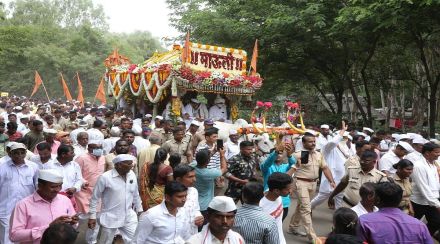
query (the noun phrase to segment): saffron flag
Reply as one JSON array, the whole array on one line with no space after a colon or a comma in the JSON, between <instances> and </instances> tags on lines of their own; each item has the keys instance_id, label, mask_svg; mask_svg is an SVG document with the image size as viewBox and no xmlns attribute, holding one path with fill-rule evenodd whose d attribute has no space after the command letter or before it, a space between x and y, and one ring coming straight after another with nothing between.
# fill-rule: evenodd
<instances>
[{"instance_id":1,"label":"saffron flag","mask_svg":"<svg viewBox=\"0 0 440 244\"><path fill-rule=\"evenodd\" d=\"M186 63L188 60L190 53L190 49L189 44L190 46L190 39L189 41L190 35L189 31L188 30L185 40L184 47L182 51L182 63Z\"/></svg>"},{"instance_id":2,"label":"saffron flag","mask_svg":"<svg viewBox=\"0 0 440 244\"><path fill-rule=\"evenodd\" d=\"M101 104L106 104L106 100L104 84L104 79L101 79L101 81L98 87L95 97L95 99L97 99L101 101Z\"/></svg>"},{"instance_id":3,"label":"saffron flag","mask_svg":"<svg viewBox=\"0 0 440 244\"><path fill-rule=\"evenodd\" d=\"M250 65L252 70L251 73L251 75L255 75L257 71L257 66L258 50L258 40L256 39L253 51L251 63Z\"/></svg>"},{"instance_id":4,"label":"saffron flag","mask_svg":"<svg viewBox=\"0 0 440 244\"><path fill-rule=\"evenodd\" d=\"M40 86L43 82L38 72L36 70L35 73L35 84L32 92L31 97L36 93Z\"/></svg>"},{"instance_id":5,"label":"saffron flag","mask_svg":"<svg viewBox=\"0 0 440 244\"><path fill-rule=\"evenodd\" d=\"M67 100L70 101L72 101L73 100L67 85L65 80L64 79L62 73L61 76L61 80L63 88L64 94L65 95Z\"/></svg>"},{"instance_id":6,"label":"saffron flag","mask_svg":"<svg viewBox=\"0 0 440 244\"><path fill-rule=\"evenodd\" d=\"M79 77L78 71L77 73L77 77L78 87L78 91L77 102L78 100L81 104L81 106L84 106L84 102L83 91L82 83Z\"/></svg>"}]
</instances>

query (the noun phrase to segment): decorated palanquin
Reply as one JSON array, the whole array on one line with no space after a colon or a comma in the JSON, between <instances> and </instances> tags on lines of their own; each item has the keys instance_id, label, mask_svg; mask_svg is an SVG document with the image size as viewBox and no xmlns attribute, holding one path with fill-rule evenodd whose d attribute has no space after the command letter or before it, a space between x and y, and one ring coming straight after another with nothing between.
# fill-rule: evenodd
<instances>
[{"instance_id":1,"label":"decorated palanquin","mask_svg":"<svg viewBox=\"0 0 440 244\"><path fill-rule=\"evenodd\" d=\"M194 91L199 94L212 93L225 95L230 103L232 120L236 119L238 115L238 102L244 97L252 96L262 85L262 78L257 74L248 76L247 67L247 54L244 50L199 44L187 41L183 48L176 44L171 51L160 53L155 53L152 57L140 64L132 64L127 58L120 55L116 51L105 60L106 69L105 78L108 85L108 92L117 99L124 98L128 100L133 97L139 97L154 105L166 100L172 99L172 110L174 114L180 115L181 98L187 91Z\"/></svg>"}]
</instances>

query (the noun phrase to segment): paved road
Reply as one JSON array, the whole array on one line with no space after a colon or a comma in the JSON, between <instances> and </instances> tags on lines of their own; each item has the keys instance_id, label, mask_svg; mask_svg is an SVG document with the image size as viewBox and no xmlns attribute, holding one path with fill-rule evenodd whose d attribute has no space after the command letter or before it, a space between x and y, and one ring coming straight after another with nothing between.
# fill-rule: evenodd
<instances>
[{"instance_id":1,"label":"paved road","mask_svg":"<svg viewBox=\"0 0 440 244\"><path fill-rule=\"evenodd\" d=\"M312 221L315 231L318 236L325 236L331 231L332 225L332 218L333 210L328 209L327 205L324 203L317 207L313 212ZM310 243L306 237L302 237L289 234L287 232L291 216L293 215L295 209L296 203L296 199L292 199L292 203L289 209L289 213L283 224L284 231L287 244L288 243Z\"/></svg>"}]
</instances>

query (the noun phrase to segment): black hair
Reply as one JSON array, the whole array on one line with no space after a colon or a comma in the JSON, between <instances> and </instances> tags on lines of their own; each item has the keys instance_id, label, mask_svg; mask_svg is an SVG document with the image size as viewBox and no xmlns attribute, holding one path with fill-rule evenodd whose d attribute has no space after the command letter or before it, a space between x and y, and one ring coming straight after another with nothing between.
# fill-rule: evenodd
<instances>
[{"instance_id":1,"label":"black hair","mask_svg":"<svg viewBox=\"0 0 440 244\"><path fill-rule=\"evenodd\" d=\"M122 137L126 136L126 134L130 134L135 135L135 132L134 131L130 129L125 129L127 130L123 130L121 134L122 134Z\"/></svg>"},{"instance_id":2,"label":"black hair","mask_svg":"<svg viewBox=\"0 0 440 244\"><path fill-rule=\"evenodd\" d=\"M326 240L325 244L363 244L364 242L354 235L342 234L330 234Z\"/></svg>"},{"instance_id":3,"label":"black hair","mask_svg":"<svg viewBox=\"0 0 440 244\"><path fill-rule=\"evenodd\" d=\"M283 189L293 181L291 176L285 173L275 172L269 176L268 181L267 183L270 191L274 190L276 189L281 190Z\"/></svg>"},{"instance_id":4,"label":"black hair","mask_svg":"<svg viewBox=\"0 0 440 244\"><path fill-rule=\"evenodd\" d=\"M79 232L71 225L67 223L58 223L54 224L51 224L44 232L41 239L41 244L57 244L61 243L66 244L71 244L75 243L76 240Z\"/></svg>"},{"instance_id":5,"label":"black hair","mask_svg":"<svg viewBox=\"0 0 440 244\"><path fill-rule=\"evenodd\" d=\"M74 150L73 146L64 144L62 144L58 147L57 152L57 156L60 157L64 154L65 154L71 151L75 151Z\"/></svg>"},{"instance_id":6,"label":"black hair","mask_svg":"<svg viewBox=\"0 0 440 244\"><path fill-rule=\"evenodd\" d=\"M399 168L414 167L414 165L410 160L406 159L401 159L401 160L397 162L397 163L393 165L393 168L397 169Z\"/></svg>"},{"instance_id":7,"label":"black hair","mask_svg":"<svg viewBox=\"0 0 440 244\"><path fill-rule=\"evenodd\" d=\"M5 122L1 121L0 123L0 127L5 127Z\"/></svg>"},{"instance_id":8,"label":"black hair","mask_svg":"<svg viewBox=\"0 0 440 244\"><path fill-rule=\"evenodd\" d=\"M149 172L148 177L149 175L149 181L148 186L150 190L153 189L154 186L156 182L160 165L162 163L167 159L167 154L168 154L166 150L162 148L158 148L156 151L153 163L149 166Z\"/></svg>"},{"instance_id":9,"label":"black hair","mask_svg":"<svg viewBox=\"0 0 440 244\"><path fill-rule=\"evenodd\" d=\"M377 155L376 152L375 152L371 150L367 150L363 152L360 158L363 159L370 158L377 159Z\"/></svg>"},{"instance_id":10,"label":"black hair","mask_svg":"<svg viewBox=\"0 0 440 244\"><path fill-rule=\"evenodd\" d=\"M251 147L253 146L253 142L249 141L242 141L239 146L240 146L240 150L241 149L245 147Z\"/></svg>"},{"instance_id":11,"label":"black hair","mask_svg":"<svg viewBox=\"0 0 440 244\"><path fill-rule=\"evenodd\" d=\"M119 148L116 147L118 146L122 143L124 142L128 144L128 143L127 141L123 139L120 139L116 141L114 149L117 154L119 154L124 153L120 151Z\"/></svg>"},{"instance_id":12,"label":"black hair","mask_svg":"<svg viewBox=\"0 0 440 244\"><path fill-rule=\"evenodd\" d=\"M214 127L212 127L205 130L205 136L211 136L215 134L218 134L218 129Z\"/></svg>"},{"instance_id":13,"label":"black hair","mask_svg":"<svg viewBox=\"0 0 440 244\"><path fill-rule=\"evenodd\" d=\"M128 142L124 139L120 139L116 141L115 144L116 145L118 145L122 142Z\"/></svg>"},{"instance_id":14,"label":"black hair","mask_svg":"<svg viewBox=\"0 0 440 244\"><path fill-rule=\"evenodd\" d=\"M362 185L359 190L359 195L362 197L360 198L365 198L372 194L374 195L375 193L376 183L371 182L367 182L363 184Z\"/></svg>"},{"instance_id":15,"label":"black hair","mask_svg":"<svg viewBox=\"0 0 440 244\"><path fill-rule=\"evenodd\" d=\"M359 139L362 138L360 137L365 138L364 136L360 135L354 135L353 138L353 142L359 142Z\"/></svg>"},{"instance_id":16,"label":"black hair","mask_svg":"<svg viewBox=\"0 0 440 244\"><path fill-rule=\"evenodd\" d=\"M355 148L358 149L359 149L366 145L369 145L369 142L367 141L357 141L355 144Z\"/></svg>"},{"instance_id":17,"label":"black hair","mask_svg":"<svg viewBox=\"0 0 440 244\"><path fill-rule=\"evenodd\" d=\"M51 145L48 143L46 142L42 142L38 144L37 145L36 147L38 151L47 150L51 151Z\"/></svg>"},{"instance_id":18,"label":"black hair","mask_svg":"<svg viewBox=\"0 0 440 244\"><path fill-rule=\"evenodd\" d=\"M150 122L151 122L151 119L147 117L143 117L141 120L142 123L147 121Z\"/></svg>"},{"instance_id":19,"label":"black hair","mask_svg":"<svg viewBox=\"0 0 440 244\"><path fill-rule=\"evenodd\" d=\"M401 202L403 191L401 187L395 183L389 182L381 182L377 184L376 189L376 195L379 200L379 206L382 207L393 207L397 208Z\"/></svg>"},{"instance_id":20,"label":"black hair","mask_svg":"<svg viewBox=\"0 0 440 244\"><path fill-rule=\"evenodd\" d=\"M301 140L302 140L303 144L304 143L306 142L306 138L308 137L312 137L314 138L316 137L312 134L308 132L306 132L303 136Z\"/></svg>"},{"instance_id":21,"label":"black hair","mask_svg":"<svg viewBox=\"0 0 440 244\"><path fill-rule=\"evenodd\" d=\"M371 143L380 144L381 140L379 137L372 137L369 141L370 145Z\"/></svg>"},{"instance_id":22,"label":"black hair","mask_svg":"<svg viewBox=\"0 0 440 244\"><path fill-rule=\"evenodd\" d=\"M431 142L429 142L423 145L422 154L423 154L427 152L431 152L438 148L440 148L440 146L438 144Z\"/></svg>"},{"instance_id":23,"label":"black hair","mask_svg":"<svg viewBox=\"0 0 440 244\"><path fill-rule=\"evenodd\" d=\"M188 188L186 186L179 182L175 181L170 181L172 182L168 182L165 186L165 190L164 191L165 195L172 196L177 193L183 192L188 190Z\"/></svg>"},{"instance_id":24,"label":"black hair","mask_svg":"<svg viewBox=\"0 0 440 244\"><path fill-rule=\"evenodd\" d=\"M126 121L130 122L130 119L125 117L123 118L121 118L120 122L121 120L121 123Z\"/></svg>"},{"instance_id":25,"label":"black hair","mask_svg":"<svg viewBox=\"0 0 440 244\"><path fill-rule=\"evenodd\" d=\"M349 208L342 207L337 209L334 213L333 217L334 229L333 233L336 234L341 234L356 235L356 230L358 219L356 212Z\"/></svg>"},{"instance_id":26,"label":"black hair","mask_svg":"<svg viewBox=\"0 0 440 244\"><path fill-rule=\"evenodd\" d=\"M174 169L173 175L175 179L180 178L178 177L183 177L190 172L195 170L195 168L189 165L185 164L183 164L176 166Z\"/></svg>"},{"instance_id":27,"label":"black hair","mask_svg":"<svg viewBox=\"0 0 440 244\"><path fill-rule=\"evenodd\" d=\"M15 122L8 122L7 125L8 128L15 129L13 128L17 129L18 127L17 123Z\"/></svg>"},{"instance_id":28,"label":"black hair","mask_svg":"<svg viewBox=\"0 0 440 244\"><path fill-rule=\"evenodd\" d=\"M37 126L42 125L44 124L39 120L33 120L32 123L33 126Z\"/></svg>"},{"instance_id":29,"label":"black hair","mask_svg":"<svg viewBox=\"0 0 440 244\"><path fill-rule=\"evenodd\" d=\"M181 158L180 154L176 153L171 153L168 160L170 164L170 165L173 169L181 163Z\"/></svg>"},{"instance_id":30,"label":"black hair","mask_svg":"<svg viewBox=\"0 0 440 244\"><path fill-rule=\"evenodd\" d=\"M178 127L174 127L172 131L173 132L173 136L174 135L179 132L183 132L184 130L182 128Z\"/></svg>"},{"instance_id":31,"label":"black hair","mask_svg":"<svg viewBox=\"0 0 440 244\"><path fill-rule=\"evenodd\" d=\"M257 182L249 182L244 185L244 186L242 190L242 195L244 203L255 205L258 205L260 200L264 197L264 188L262 184Z\"/></svg>"},{"instance_id":32,"label":"black hair","mask_svg":"<svg viewBox=\"0 0 440 244\"><path fill-rule=\"evenodd\" d=\"M99 128L103 125L103 121L99 120L101 119L96 119L93 123L93 128Z\"/></svg>"},{"instance_id":33,"label":"black hair","mask_svg":"<svg viewBox=\"0 0 440 244\"><path fill-rule=\"evenodd\" d=\"M196 159L197 165L203 165L208 164L210 158L209 151L206 149L202 149L196 153Z\"/></svg>"}]
</instances>

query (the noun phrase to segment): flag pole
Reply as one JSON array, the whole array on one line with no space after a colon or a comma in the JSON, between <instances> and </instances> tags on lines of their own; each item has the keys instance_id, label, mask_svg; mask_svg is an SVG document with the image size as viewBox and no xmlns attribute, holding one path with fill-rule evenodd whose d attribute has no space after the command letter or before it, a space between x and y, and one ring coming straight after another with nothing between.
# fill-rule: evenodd
<instances>
[{"instance_id":1,"label":"flag pole","mask_svg":"<svg viewBox=\"0 0 440 244\"><path fill-rule=\"evenodd\" d=\"M49 99L48 93L45 86L43 81L42 80L42 85L48 100L49 103L50 101L50 97Z\"/></svg>"}]
</instances>

